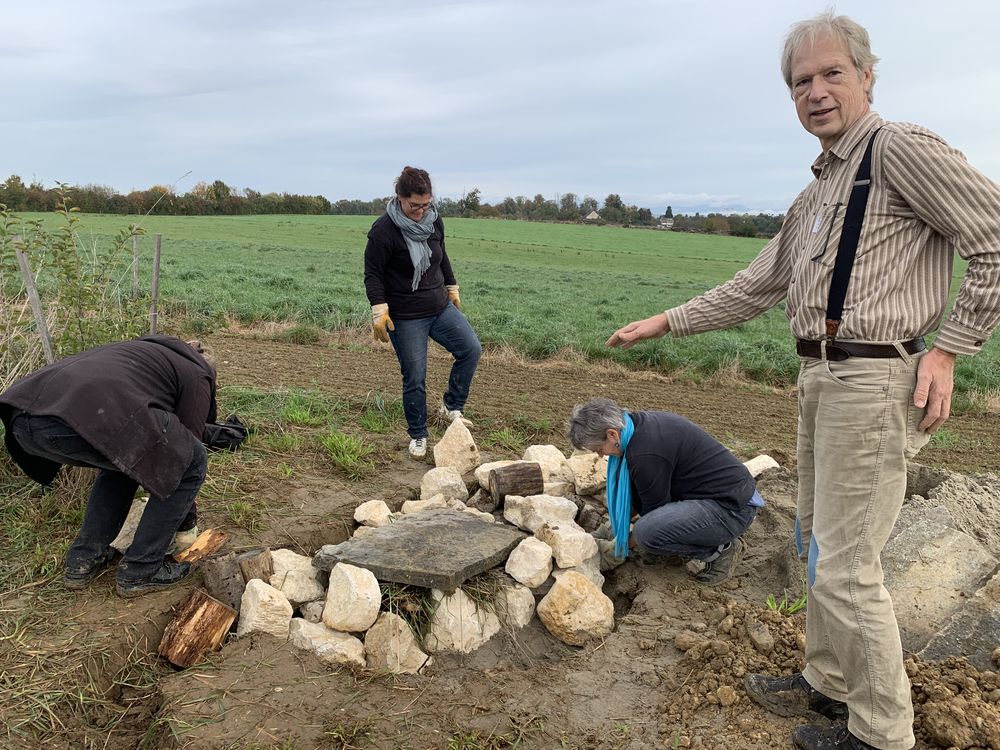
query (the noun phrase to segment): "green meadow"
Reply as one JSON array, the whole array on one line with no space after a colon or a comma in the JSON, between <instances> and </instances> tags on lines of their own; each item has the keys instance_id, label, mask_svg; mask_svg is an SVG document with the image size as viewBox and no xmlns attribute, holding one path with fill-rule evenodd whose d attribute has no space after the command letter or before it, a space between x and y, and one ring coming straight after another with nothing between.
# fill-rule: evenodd
<instances>
[{"instance_id":1,"label":"green meadow","mask_svg":"<svg viewBox=\"0 0 1000 750\"><path fill-rule=\"evenodd\" d=\"M767 384L786 385L793 382L798 363L782 305L737 328L681 339L668 338L642 344L628 351L609 350L602 344L617 327L683 302L723 281L748 264L765 243L761 240L612 227L454 218L446 221L446 246L460 284L464 310L485 345L508 345L537 359L571 348L590 357L699 378L724 369ZM162 326L207 331L223 326L228 317L246 324L283 320L327 330L367 326L370 313L363 286L363 253L371 216L149 217L142 220L141 254L144 284L148 286L154 234L162 234L161 287ZM994 338L977 358L960 358L956 378L958 391L994 392L1000 385L1000 346ZM113 237L136 217L82 215L78 233L84 249L110 246ZM48 225L60 219L34 214ZM956 278L965 266L956 262Z\"/></svg>"}]
</instances>

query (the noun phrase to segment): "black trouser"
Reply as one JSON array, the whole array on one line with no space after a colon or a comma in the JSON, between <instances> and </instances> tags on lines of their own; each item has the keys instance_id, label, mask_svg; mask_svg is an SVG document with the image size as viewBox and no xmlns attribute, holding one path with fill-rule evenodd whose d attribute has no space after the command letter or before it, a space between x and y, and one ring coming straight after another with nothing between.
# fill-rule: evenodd
<instances>
[{"instance_id":1,"label":"black trouser","mask_svg":"<svg viewBox=\"0 0 1000 750\"><path fill-rule=\"evenodd\" d=\"M27 453L62 464L96 468L98 473L92 488L79 534L67 553L66 568L86 566L106 554L109 546L121 530L139 484L123 473L62 420L49 416L36 416L21 412L11 420L11 434ZM160 568L175 533L186 524L193 526L194 501L207 473L207 453L200 441L191 436L193 455L180 483L171 495L164 499L150 497L130 546L125 552L116 574L119 579L130 581L148 577Z\"/></svg>"}]
</instances>

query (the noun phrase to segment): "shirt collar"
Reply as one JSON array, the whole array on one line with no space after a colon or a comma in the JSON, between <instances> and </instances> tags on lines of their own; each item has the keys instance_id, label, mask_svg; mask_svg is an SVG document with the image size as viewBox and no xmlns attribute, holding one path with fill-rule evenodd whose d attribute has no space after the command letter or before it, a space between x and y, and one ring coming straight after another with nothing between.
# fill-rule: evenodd
<instances>
[{"instance_id":1,"label":"shirt collar","mask_svg":"<svg viewBox=\"0 0 1000 750\"><path fill-rule=\"evenodd\" d=\"M832 147L818 156L810 168L817 179L825 167L835 159L846 161L857 146L869 136L872 131L884 124L881 118L875 111L870 111L853 124Z\"/></svg>"}]
</instances>

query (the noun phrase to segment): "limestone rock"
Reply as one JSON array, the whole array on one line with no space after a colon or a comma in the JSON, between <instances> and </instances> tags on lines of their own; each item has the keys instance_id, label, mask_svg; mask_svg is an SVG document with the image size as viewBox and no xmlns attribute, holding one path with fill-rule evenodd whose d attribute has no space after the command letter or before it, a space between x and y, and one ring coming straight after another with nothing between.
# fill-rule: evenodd
<instances>
[{"instance_id":1,"label":"limestone rock","mask_svg":"<svg viewBox=\"0 0 1000 750\"><path fill-rule=\"evenodd\" d=\"M277 589L259 579L252 579L247 584L241 599L239 624L237 630L237 636L255 632L267 633L283 639L288 637L290 621L292 617L293 609L285 596Z\"/></svg>"},{"instance_id":2,"label":"limestone rock","mask_svg":"<svg viewBox=\"0 0 1000 750\"><path fill-rule=\"evenodd\" d=\"M392 519L392 513L387 504L381 500L371 500L361 504L355 509L354 516L355 521L366 526L377 527L391 523Z\"/></svg>"},{"instance_id":3,"label":"limestone rock","mask_svg":"<svg viewBox=\"0 0 1000 750\"><path fill-rule=\"evenodd\" d=\"M357 527L354 531L351 538L354 539L361 539L371 535L376 532L377 527L367 526L362 525Z\"/></svg>"},{"instance_id":4,"label":"limestone rock","mask_svg":"<svg viewBox=\"0 0 1000 750\"><path fill-rule=\"evenodd\" d=\"M509 555L505 568L506 572L518 582L529 588L535 588L541 585L550 575L552 568L552 548L544 542L534 537L525 538Z\"/></svg>"},{"instance_id":5,"label":"limestone rock","mask_svg":"<svg viewBox=\"0 0 1000 750\"><path fill-rule=\"evenodd\" d=\"M600 554L594 537L587 533L571 522L557 524L546 524L536 531L536 537L550 546L557 565L561 568L570 568L580 565L593 556Z\"/></svg>"},{"instance_id":6,"label":"limestone rock","mask_svg":"<svg viewBox=\"0 0 1000 750\"><path fill-rule=\"evenodd\" d=\"M506 497L504 503L504 518L510 523L533 533L546 524L556 524L562 522L573 521L577 512L577 506L571 500L561 497L556 497L543 494L525 497L511 495Z\"/></svg>"},{"instance_id":7,"label":"limestone rock","mask_svg":"<svg viewBox=\"0 0 1000 750\"><path fill-rule=\"evenodd\" d=\"M468 500L467 505L483 512L491 513L496 509L497 504L490 493L480 487Z\"/></svg>"},{"instance_id":8,"label":"limestone rock","mask_svg":"<svg viewBox=\"0 0 1000 750\"><path fill-rule=\"evenodd\" d=\"M611 633L614 623L612 601L588 579L579 573L568 571L555 582L549 592L538 604L537 611L539 618L552 635L569 645L582 646L595 639L603 638Z\"/></svg>"},{"instance_id":9,"label":"limestone rock","mask_svg":"<svg viewBox=\"0 0 1000 750\"><path fill-rule=\"evenodd\" d=\"M289 630L289 641L295 647L315 653L323 663L333 666L350 666L362 668L366 665L363 642L356 637L330 629L321 624L312 623L302 618L292 618Z\"/></svg>"},{"instance_id":10,"label":"limestone rock","mask_svg":"<svg viewBox=\"0 0 1000 750\"><path fill-rule=\"evenodd\" d=\"M421 480L420 500L427 500L441 493L446 499L458 499L464 501L468 498L468 491L460 473L454 467L442 467L429 470Z\"/></svg>"},{"instance_id":11,"label":"limestone rock","mask_svg":"<svg viewBox=\"0 0 1000 750\"><path fill-rule=\"evenodd\" d=\"M501 587L498 591L496 606L498 616L507 627L513 629L519 629L528 624L534 614L536 605L534 596L528 587L518 584Z\"/></svg>"},{"instance_id":12,"label":"limestone rock","mask_svg":"<svg viewBox=\"0 0 1000 750\"><path fill-rule=\"evenodd\" d=\"M303 604L299 607L302 619L312 623L322 623L322 613L325 603L325 599L315 601L311 601Z\"/></svg>"},{"instance_id":13,"label":"limestone rock","mask_svg":"<svg viewBox=\"0 0 1000 750\"><path fill-rule=\"evenodd\" d=\"M361 632L367 630L375 621L379 613L381 602L381 590L374 574L369 570L344 563L338 563L331 569L326 601L322 614L323 623L329 628L346 632Z\"/></svg>"},{"instance_id":14,"label":"limestone rock","mask_svg":"<svg viewBox=\"0 0 1000 750\"><path fill-rule=\"evenodd\" d=\"M429 631L425 639L425 646L432 652L449 651L468 653L480 647L501 629L498 617L494 613L479 607L462 589L457 589L451 596L433 588L432 597L437 605L431 618Z\"/></svg>"},{"instance_id":15,"label":"limestone rock","mask_svg":"<svg viewBox=\"0 0 1000 750\"><path fill-rule=\"evenodd\" d=\"M288 549L273 549L271 553L273 572L270 578L270 584L282 592L294 608L303 603L321 599L324 595L324 588L318 578L319 572L312 564L312 558L298 554Z\"/></svg>"},{"instance_id":16,"label":"limestone rock","mask_svg":"<svg viewBox=\"0 0 1000 750\"><path fill-rule=\"evenodd\" d=\"M441 440L432 448L436 467L451 467L457 470L460 475L464 475L477 467L480 461L480 453L468 428L462 419L456 419L450 424Z\"/></svg>"},{"instance_id":17,"label":"limestone rock","mask_svg":"<svg viewBox=\"0 0 1000 750\"><path fill-rule=\"evenodd\" d=\"M606 485L608 457L600 457L594 452L578 452L566 460L572 473L577 495L593 495L602 490Z\"/></svg>"},{"instance_id":18,"label":"limestone rock","mask_svg":"<svg viewBox=\"0 0 1000 750\"><path fill-rule=\"evenodd\" d=\"M547 482L543 484L543 494L558 497L565 497L574 494L574 486L571 482L561 481L555 481L551 482Z\"/></svg>"},{"instance_id":19,"label":"limestone rock","mask_svg":"<svg viewBox=\"0 0 1000 750\"><path fill-rule=\"evenodd\" d=\"M574 479L573 473L564 455L555 445L534 445L527 448L522 458L523 461L536 462L540 464L543 476L543 482L557 482L561 481L573 483Z\"/></svg>"},{"instance_id":20,"label":"limestone rock","mask_svg":"<svg viewBox=\"0 0 1000 750\"><path fill-rule=\"evenodd\" d=\"M573 571L585 576L600 589L604 586L605 578L601 572L601 556L599 552L595 552L593 555L586 559L579 565L568 568L553 571L553 576L558 579L558 577L568 572Z\"/></svg>"},{"instance_id":21,"label":"limestone rock","mask_svg":"<svg viewBox=\"0 0 1000 750\"><path fill-rule=\"evenodd\" d=\"M487 523L495 523L497 519L490 513L479 510L473 507L467 507L462 511L474 516Z\"/></svg>"},{"instance_id":22,"label":"limestone rock","mask_svg":"<svg viewBox=\"0 0 1000 750\"><path fill-rule=\"evenodd\" d=\"M426 500L410 500L404 501L401 507L401 512L404 514L414 513L437 508L443 508L448 507L444 495L438 494Z\"/></svg>"},{"instance_id":23,"label":"limestone rock","mask_svg":"<svg viewBox=\"0 0 1000 750\"><path fill-rule=\"evenodd\" d=\"M747 461L743 462L746 467L753 477L757 477L766 471L772 469L779 468L779 464L771 457L765 454L761 454Z\"/></svg>"},{"instance_id":24,"label":"limestone rock","mask_svg":"<svg viewBox=\"0 0 1000 750\"><path fill-rule=\"evenodd\" d=\"M416 674L425 666L430 664L433 659L421 650L416 638L407 623L398 615L388 612L382 612L374 624L366 633L364 642L367 666L372 671L399 674Z\"/></svg>"},{"instance_id":25,"label":"limestone rock","mask_svg":"<svg viewBox=\"0 0 1000 750\"><path fill-rule=\"evenodd\" d=\"M752 617L748 617L745 622L749 639L757 650L764 655L771 654L774 650L775 644L773 636L768 626L764 623Z\"/></svg>"}]
</instances>

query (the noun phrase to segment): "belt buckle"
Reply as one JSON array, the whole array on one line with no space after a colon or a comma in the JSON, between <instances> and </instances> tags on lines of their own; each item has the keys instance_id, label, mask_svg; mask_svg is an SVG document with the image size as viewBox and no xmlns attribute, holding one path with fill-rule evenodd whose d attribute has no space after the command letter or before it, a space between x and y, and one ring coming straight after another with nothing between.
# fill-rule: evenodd
<instances>
[{"instance_id":1,"label":"belt buckle","mask_svg":"<svg viewBox=\"0 0 1000 750\"><path fill-rule=\"evenodd\" d=\"M850 355L846 350L835 344L828 343L826 347L826 360L839 362L848 359Z\"/></svg>"}]
</instances>

